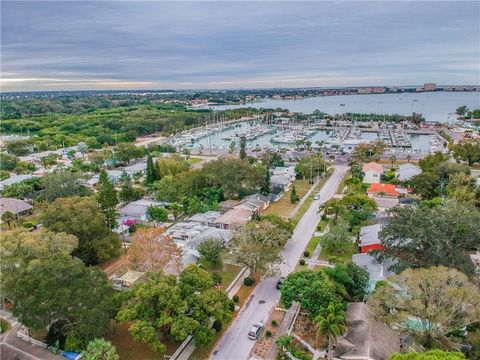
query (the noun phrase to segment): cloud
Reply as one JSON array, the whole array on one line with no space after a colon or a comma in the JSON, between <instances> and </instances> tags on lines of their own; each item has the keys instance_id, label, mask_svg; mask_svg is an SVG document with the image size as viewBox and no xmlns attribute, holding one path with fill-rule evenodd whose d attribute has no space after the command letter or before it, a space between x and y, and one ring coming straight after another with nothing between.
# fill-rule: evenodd
<instances>
[{"instance_id":1,"label":"cloud","mask_svg":"<svg viewBox=\"0 0 480 360\"><path fill-rule=\"evenodd\" d=\"M16 2L2 1L1 6L1 49L2 91L19 90L106 88L145 87L193 88L299 86L341 86L354 85L415 84L431 81L439 83L479 83L479 69L474 64L480 57L480 28L478 17L480 6L478 2L273 2L78 2L58 1Z\"/></svg>"}]
</instances>

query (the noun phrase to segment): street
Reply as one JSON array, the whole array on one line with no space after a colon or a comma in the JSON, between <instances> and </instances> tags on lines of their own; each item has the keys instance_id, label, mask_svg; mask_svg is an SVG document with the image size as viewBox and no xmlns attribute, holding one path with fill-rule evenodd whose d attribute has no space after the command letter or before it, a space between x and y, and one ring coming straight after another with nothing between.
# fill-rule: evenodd
<instances>
[{"instance_id":1,"label":"street","mask_svg":"<svg viewBox=\"0 0 480 360\"><path fill-rule=\"evenodd\" d=\"M221 360L247 360L255 342L247 338L247 334L252 325L259 322L267 320L269 313L278 303L280 296L280 292L275 287L277 278L266 278L257 285L249 299L230 327L218 343L212 354L212 359ZM320 192L320 199L313 202L297 225L291 238L287 243L282 251L281 255L284 261L280 267L280 274L277 276L286 276L294 270L305 248L312 236L320 219L318 211L320 205L333 197L340 182L348 169L348 166L337 165L332 175L322 188Z\"/></svg>"}]
</instances>

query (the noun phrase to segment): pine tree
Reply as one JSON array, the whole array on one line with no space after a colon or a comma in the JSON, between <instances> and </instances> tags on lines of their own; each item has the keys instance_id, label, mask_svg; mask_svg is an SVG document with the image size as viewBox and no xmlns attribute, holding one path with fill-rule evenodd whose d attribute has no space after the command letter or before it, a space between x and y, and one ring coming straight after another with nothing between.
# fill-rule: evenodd
<instances>
[{"instance_id":1,"label":"pine tree","mask_svg":"<svg viewBox=\"0 0 480 360\"><path fill-rule=\"evenodd\" d=\"M122 186L121 184L121 189L119 195L120 199L125 203L129 203L136 200L136 197L135 190L133 186L132 181L129 175L125 172L123 172L120 179Z\"/></svg>"},{"instance_id":2,"label":"pine tree","mask_svg":"<svg viewBox=\"0 0 480 360\"><path fill-rule=\"evenodd\" d=\"M240 159L245 159L247 155L246 152L246 139L243 135L240 139L240 151L239 155Z\"/></svg>"},{"instance_id":3,"label":"pine tree","mask_svg":"<svg viewBox=\"0 0 480 360\"><path fill-rule=\"evenodd\" d=\"M105 217L106 224L110 229L114 229L117 225L117 216L116 207L118 203L117 193L113 184L109 179L106 171L102 170L100 173L98 191L96 195L96 200L101 210Z\"/></svg>"},{"instance_id":4,"label":"pine tree","mask_svg":"<svg viewBox=\"0 0 480 360\"><path fill-rule=\"evenodd\" d=\"M152 183L157 180L157 176L156 171L153 160L152 156L149 154L147 158L146 178L146 184L148 185Z\"/></svg>"},{"instance_id":5,"label":"pine tree","mask_svg":"<svg viewBox=\"0 0 480 360\"><path fill-rule=\"evenodd\" d=\"M271 183L270 172L268 168L266 171L266 172L263 185L261 190L264 195L269 194L270 192Z\"/></svg>"},{"instance_id":6,"label":"pine tree","mask_svg":"<svg viewBox=\"0 0 480 360\"><path fill-rule=\"evenodd\" d=\"M156 180L161 180L162 177L161 172L160 166L158 162L155 162L154 166L155 176Z\"/></svg>"},{"instance_id":7,"label":"pine tree","mask_svg":"<svg viewBox=\"0 0 480 360\"><path fill-rule=\"evenodd\" d=\"M290 195L290 199L291 203L295 203L299 201L299 197L296 191L296 189L294 185L293 184L292 190Z\"/></svg>"}]
</instances>

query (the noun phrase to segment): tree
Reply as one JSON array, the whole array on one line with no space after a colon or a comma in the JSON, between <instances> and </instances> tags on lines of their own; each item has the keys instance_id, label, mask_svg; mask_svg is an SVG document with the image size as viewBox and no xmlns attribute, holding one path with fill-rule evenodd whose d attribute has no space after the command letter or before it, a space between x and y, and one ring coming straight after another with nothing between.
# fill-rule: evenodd
<instances>
[{"instance_id":1,"label":"tree","mask_svg":"<svg viewBox=\"0 0 480 360\"><path fill-rule=\"evenodd\" d=\"M342 263L336 264L335 268L326 268L324 271L335 284L335 289L338 295L342 296L346 301L362 301L368 289L369 275L367 271L362 267L360 267L354 263L351 262L346 265Z\"/></svg>"},{"instance_id":2,"label":"tree","mask_svg":"<svg viewBox=\"0 0 480 360\"><path fill-rule=\"evenodd\" d=\"M369 143L361 144L357 145L350 155L350 163L354 164L358 164L365 163L369 161L379 161L386 149L386 145L382 140L378 140Z\"/></svg>"},{"instance_id":3,"label":"tree","mask_svg":"<svg viewBox=\"0 0 480 360\"><path fill-rule=\"evenodd\" d=\"M239 155L240 159L244 160L247 156L246 151L246 138L247 137L244 136L240 137L240 151Z\"/></svg>"},{"instance_id":4,"label":"tree","mask_svg":"<svg viewBox=\"0 0 480 360\"><path fill-rule=\"evenodd\" d=\"M391 155L389 159L390 159L391 164L392 168L397 160L397 157L395 155Z\"/></svg>"},{"instance_id":5,"label":"tree","mask_svg":"<svg viewBox=\"0 0 480 360\"><path fill-rule=\"evenodd\" d=\"M63 198L77 196L88 196L92 193L85 183L85 176L81 173L77 172L75 173L64 170L60 170L52 173L48 173L43 176L43 184L44 188L43 197L50 202L54 201L58 198Z\"/></svg>"},{"instance_id":6,"label":"tree","mask_svg":"<svg viewBox=\"0 0 480 360\"><path fill-rule=\"evenodd\" d=\"M460 352L452 352L450 351L446 352L439 349L435 349L437 350L432 350L421 353L416 352L412 352L403 354L395 353L390 356L388 360L462 360L466 359L464 354Z\"/></svg>"},{"instance_id":7,"label":"tree","mask_svg":"<svg viewBox=\"0 0 480 360\"><path fill-rule=\"evenodd\" d=\"M417 269L408 269L398 275L390 277L387 283L377 289L369 301L370 308L380 318L389 324L393 324L402 333L412 335L422 344L428 348L443 346L450 348L455 348L454 341L447 336L451 331L459 330L477 321L480 317L480 292L476 286L470 282L467 276L457 270L441 266L436 267Z\"/></svg>"},{"instance_id":8,"label":"tree","mask_svg":"<svg viewBox=\"0 0 480 360\"><path fill-rule=\"evenodd\" d=\"M12 140L14 141L10 141L6 142L6 148L9 153L18 156L25 156L31 153L32 151L32 144L31 140Z\"/></svg>"},{"instance_id":9,"label":"tree","mask_svg":"<svg viewBox=\"0 0 480 360\"><path fill-rule=\"evenodd\" d=\"M2 256L2 260L1 267L3 276L10 272L14 271L33 260L49 258L58 255L69 255L78 245L78 240L75 236L64 233L66 232L55 233L42 228L34 232L29 231L23 228L19 228L12 231L6 231L1 233L0 240L0 249Z\"/></svg>"},{"instance_id":10,"label":"tree","mask_svg":"<svg viewBox=\"0 0 480 360\"><path fill-rule=\"evenodd\" d=\"M222 265L222 254L225 250L225 246L222 240L219 239L209 238L200 243L198 247L198 250L201 256L201 259L209 264L214 267L218 267Z\"/></svg>"},{"instance_id":11,"label":"tree","mask_svg":"<svg viewBox=\"0 0 480 360\"><path fill-rule=\"evenodd\" d=\"M147 158L146 177L146 183L147 185L151 184L158 179L157 175L151 154L149 154Z\"/></svg>"},{"instance_id":12,"label":"tree","mask_svg":"<svg viewBox=\"0 0 480 360\"><path fill-rule=\"evenodd\" d=\"M412 206L392 208L390 222L384 226L379 235L384 249L378 256L382 259L391 258L397 260L393 268L397 273L409 267L426 267L442 265L456 268L468 274L472 274L474 270L468 252L473 251L480 247L480 212L471 205L448 202L442 206L436 207L421 206L416 208Z\"/></svg>"},{"instance_id":13,"label":"tree","mask_svg":"<svg viewBox=\"0 0 480 360\"><path fill-rule=\"evenodd\" d=\"M438 178L434 173L430 172L424 172L414 176L411 180L412 185L415 193L420 195L424 199L431 199L438 196Z\"/></svg>"},{"instance_id":14,"label":"tree","mask_svg":"<svg viewBox=\"0 0 480 360\"><path fill-rule=\"evenodd\" d=\"M118 204L118 200L116 191L113 183L109 180L108 175L105 170L101 170L99 178L98 189L96 196L96 200L105 218L107 227L113 229L117 227L117 216L116 207Z\"/></svg>"},{"instance_id":15,"label":"tree","mask_svg":"<svg viewBox=\"0 0 480 360\"><path fill-rule=\"evenodd\" d=\"M11 171L15 169L19 160L20 159L16 156L2 152L0 154L0 169L2 170Z\"/></svg>"},{"instance_id":16,"label":"tree","mask_svg":"<svg viewBox=\"0 0 480 360\"><path fill-rule=\"evenodd\" d=\"M330 252L338 255L342 255L348 247L351 247L353 243L351 234L349 230L349 223L342 219L338 219L336 223L330 226L330 230L324 235L320 238L320 243L326 250Z\"/></svg>"},{"instance_id":17,"label":"tree","mask_svg":"<svg viewBox=\"0 0 480 360\"><path fill-rule=\"evenodd\" d=\"M120 192L119 197L123 202L128 203L141 199L144 195L144 191L140 188L136 188L133 186L131 177L124 171L120 178L121 188Z\"/></svg>"},{"instance_id":18,"label":"tree","mask_svg":"<svg viewBox=\"0 0 480 360\"><path fill-rule=\"evenodd\" d=\"M480 140L476 139L465 139L454 145L451 149L456 159L467 162L469 166L471 166L476 163L480 163Z\"/></svg>"},{"instance_id":19,"label":"tree","mask_svg":"<svg viewBox=\"0 0 480 360\"><path fill-rule=\"evenodd\" d=\"M234 140L233 139L230 143L229 148L229 154L233 154L233 153L235 150L236 144Z\"/></svg>"},{"instance_id":20,"label":"tree","mask_svg":"<svg viewBox=\"0 0 480 360\"><path fill-rule=\"evenodd\" d=\"M296 191L296 188L294 184L292 187L292 188L290 196L290 201L291 203L295 203L299 201L299 197Z\"/></svg>"},{"instance_id":21,"label":"tree","mask_svg":"<svg viewBox=\"0 0 480 360\"><path fill-rule=\"evenodd\" d=\"M235 235L233 240L234 256L237 262L248 267L251 273L256 273L268 276L275 272L275 267L281 260L279 255L280 249L284 246L288 239L288 234L269 221L254 221L247 224L242 231Z\"/></svg>"},{"instance_id":22,"label":"tree","mask_svg":"<svg viewBox=\"0 0 480 360\"><path fill-rule=\"evenodd\" d=\"M303 309L309 312L311 318L314 318L319 315L321 308L326 307L331 303L338 302L339 298L335 293L334 287L330 280L326 278L322 271L304 270L303 271L295 272L289 274L281 288L281 300L287 309L291 307L294 301L298 301Z\"/></svg>"},{"instance_id":23,"label":"tree","mask_svg":"<svg viewBox=\"0 0 480 360\"><path fill-rule=\"evenodd\" d=\"M12 221L18 221L17 217L18 216L13 213L9 211L6 211L1 217L2 222L6 222L8 226L8 227L11 231L11 225Z\"/></svg>"},{"instance_id":24,"label":"tree","mask_svg":"<svg viewBox=\"0 0 480 360\"><path fill-rule=\"evenodd\" d=\"M460 116L464 116L467 112L468 111L468 107L465 105L461 106L456 109L456 115Z\"/></svg>"},{"instance_id":25,"label":"tree","mask_svg":"<svg viewBox=\"0 0 480 360\"><path fill-rule=\"evenodd\" d=\"M105 217L94 200L90 198L73 197L69 198L60 198L48 205L40 216L40 220L48 230L56 232L65 232L76 236L79 242L78 247L73 251L72 255L77 256L88 265L94 265L107 260L118 255L121 245L119 238L107 227Z\"/></svg>"},{"instance_id":26,"label":"tree","mask_svg":"<svg viewBox=\"0 0 480 360\"><path fill-rule=\"evenodd\" d=\"M129 329L134 340L146 343L155 351L164 352L166 348L161 339L166 336L175 341L183 341L187 336L194 334L196 344L200 346L209 344L213 339L215 332L210 326L212 322L218 321L224 324L231 319L230 301L225 292L213 288L213 282L208 272L190 264L180 275L179 279L172 275L164 275L160 273L149 273L146 282L136 284L131 291L126 294L124 303L116 318L122 322L132 322Z\"/></svg>"},{"instance_id":27,"label":"tree","mask_svg":"<svg viewBox=\"0 0 480 360\"><path fill-rule=\"evenodd\" d=\"M448 184L446 187L446 193L449 198L454 200L458 202L466 202L475 205L479 202L480 198L480 192L478 187L476 183L476 179L473 177L464 173L458 173L449 176Z\"/></svg>"},{"instance_id":28,"label":"tree","mask_svg":"<svg viewBox=\"0 0 480 360\"><path fill-rule=\"evenodd\" d=\"M138 229L132 237L132 243L129 249L127 256L129 264L135 269L143 271L163 271L169 273L179 273L182 265L182 252L171 238L164 235L164 229L159 227L144 229Z\"/></svg>"},{"instance_id":29,"label":"tree","mask_svg":"<svg viewBox=\"0 0 480 360\"><path fill-rule=\"evenodd\" d=\"M34 195L38 191L42 189L42 178L36 177L32 177L34 178L24 180L24 181L7 186L3 187L2 196L7 198L11 198L22 199L28 196Z\"/></svg>"},{"instance_id":30,"label":"tree","mask_svg":"<svg viewBox=\"0 0 480 360\"><path fill-rule=\"evenodd\" d=\"M163 207L150 205L147 210L147 215L149 219L161 222L164 222L168 220L168 211Z\"/></svg>"},{"instance_id":31,"label":"tree","mask_svg":"<svg viewBox=\"0 0 480 360\"><path fill-rule=\"evenodd\" d=\"M136 146L130 143L119 143L114 149L114 159L121 163L128 165L131 161L131 160L139 158L144 156L144 149Z\"/></svg>"},{"instance_id":32,"label":"tree","mask_svg":"<svg viewBox=\"0 0 480 360\"><path fill-rule=\"evenodd\" d=\"M66 255L56 255L49 258L33 260L17 269L3 279L6 295L14 304L12 311L22 324L35 331L47 331L55 336L61 343L75 337L77 350L86 346L88 341L105 333L108 328L112 304L113 290L104 272L95 267L87 267L79 260Z\"/></svg>"},{"instance_id":33,"label":"tree","mask_svg":"<svg viewBox=\"0 0 480 360\"><path fill-rule=\"evenodd\" d=\"M113 346L111 342L104 339L94 339L88 343L86 350L82 352L82 358L86 360L118 360L119 358L115 346Z\"/></svg>"},{"instance_id":34,"label":"tree","mask_svg":"<svg viewBox=\"0 0 480 360\"><path fill-rule=\"evenodd\" d=\"M267 195L270 193L271 182L271 178L270 171L267 169L265 173L264 183L262 187L261 192L262 194Z\"/></svg>"},{"instance_id":35,"label":"tree","mask_svg":"<svg viewBox=\"0 0 480 360\"><path fill-rule=\"evenodd\" d=\"M327 307L327 312L326 316L320 315L315 318L317 329L317 336L323 336L327 338L328 342L328 348L327 354L328 358L332 358L333 347L336 343L338 338L341 334L347 330L345 314L342 312L338 312L332 304Z\"/></svg>"},{"instance_id":36,"label":"tree","mask_svg":"<svg viewBox=\"0 0 480 360\"><path fill-rule=\"evenodd\" d=\"M423 172L432 172L438 165L447 161L448 161L449 157L447 154L443 154L442 152L435 152L434 154L430 154L425 157L418 162L419 167L421 168Z\"/></svg>"},{"instance_id":37,"label":"tree","mask_svg":"<svg viewBox=\"0 0 480 360\"><path fill-rule=\"evenodd\" d=\"M295 167L295 170L297 178L303 178L304 180L309 179L307 180L313 181L314 178L319 177L323 173L325 169L325 165L324 160L319 154L313 154L300 159L300 160Z\"/></svg>"}]
</instances>

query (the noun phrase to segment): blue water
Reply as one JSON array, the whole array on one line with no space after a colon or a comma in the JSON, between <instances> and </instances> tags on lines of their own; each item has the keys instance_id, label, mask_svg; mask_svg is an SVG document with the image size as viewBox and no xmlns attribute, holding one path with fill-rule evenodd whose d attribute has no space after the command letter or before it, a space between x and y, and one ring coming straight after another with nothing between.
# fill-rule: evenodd
<instances>
[{"instance_id":1,"label":"blue water","mask_svg":"<svg viewBox=\"0 0 480 360\"><path fill-rule=\"evenodd\" d=\"M471 109L480 108L480 92L430 92L428 93L416 93L361 95L348 95L321 97L316 97L294 100L275 100L269 99L261 102L249 103L245 105L232 105L214 106L215 109L221 110L244 107L265 108L280 108L287 109L293 112L311 113L316 110L320 110L329 114L340 114L348 112L388 114L396 114L408 115L414 112L423 114L427 121L446 122L455 120L454 112L459 106L466 105Z\"/></svg>"}]
</instances>

